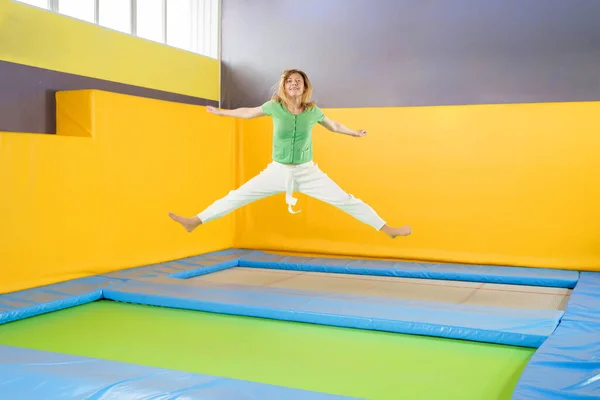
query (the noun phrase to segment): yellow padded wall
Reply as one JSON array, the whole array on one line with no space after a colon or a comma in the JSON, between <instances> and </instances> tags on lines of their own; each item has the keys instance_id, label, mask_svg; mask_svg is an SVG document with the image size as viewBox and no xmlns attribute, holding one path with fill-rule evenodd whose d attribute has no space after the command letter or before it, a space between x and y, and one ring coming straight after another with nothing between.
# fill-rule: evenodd
<instances>
[{"instance_id":1,"label":"yellow padded wall","mask_svg":"<svg viewBox=\"0 0 600 400\"><path fill-rule=\"evenodd\" d=\"M325 109L329 117L355 129L368 129L369 137L358 139L332 133L319 126L315 130L315 160L325 172L349 192L369 203L392 225L411 224L413 236L391 240L332 207L301 195L297 207L303 211L295 216L288 213L283 195L257 202L239 211L235 244L239 247L375 257L393 257L457 262L520 265L600 271L600 186L596 183L600 172L600 102L582 103L524 104L401 108ZM239 182L244 182L260 171L270 160L271 118L244 121L240 136L240 150L244 156L241 160Z\"/></svg>"},{"instance_id":2,"label":"yellow padded wall","mask_svg":"<svg viewBox=\"0 0 600 400\"><path fill-rule=\"evenodd\" d=\"M0 60L132 85L211 100L219 100L220 84L219 75L220 61L214 59L98 26L90 23L13 1L0 0Z\"/></svg>"},{"instance_id":3,"label":"yellow padded wall","mask_svg":"<svg viewBox=\"0 0 600 400\"><path fill-rule=\"evenodd\" d=\"M61 92L57 97L57 136L20 133L0 133L0 208L4 214L0 234L0 293L13 291L129 267L179 258L231 247L233 243L233 218L227 217L190 235L168 218L168 211L193 214L232 188L234 179L233 138L234 126L232 120L211 118L204 107L179 104L105 92L87 91Z\"/></svg>"}]
</instances>

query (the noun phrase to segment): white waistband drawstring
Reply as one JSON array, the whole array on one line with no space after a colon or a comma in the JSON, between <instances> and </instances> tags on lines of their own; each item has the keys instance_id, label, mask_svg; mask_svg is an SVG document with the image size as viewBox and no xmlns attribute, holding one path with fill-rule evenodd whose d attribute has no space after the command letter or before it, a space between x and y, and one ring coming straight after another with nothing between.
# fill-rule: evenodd
<instances>
[{"instance_id":1,"label":"white waistband drawstring","mask_svg":"<svg viewBox=\"0 0 600 400\"><path fill-rule=\"evenodd\" d=\"M286 202L288 205L288 211L292 214L296 214L302 211L294 211L292 206L295 206L297 202L297 198L293 197L294 183L294 177L293 170L287 170L286 173L286 180L285 184L286 190Z\"/></svg>"}]
</instances>

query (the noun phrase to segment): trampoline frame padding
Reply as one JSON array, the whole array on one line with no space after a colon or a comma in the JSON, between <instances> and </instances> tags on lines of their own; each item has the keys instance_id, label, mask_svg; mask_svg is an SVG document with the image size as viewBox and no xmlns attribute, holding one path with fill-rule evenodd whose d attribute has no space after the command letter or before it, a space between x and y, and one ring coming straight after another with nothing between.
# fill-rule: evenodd
<instances>
[{"instance_id":1,"label":"trampoline frame padding","mask_svg":"<svg viewBox=\"0 0 600 400\"><path fill-rule=\"evenodd\" d=\"M286 256L255 251L241 257L239 263L239 267L250 267L292 270L308 272L322 272L413 278L464 281L473 282L522 285L551 287L574 288L579 278L579 273L575 271L498 266L404 262L397 262L374 260L358 260Z\"/></svg>"},{"instance_id":2,"label":"trampoline frame padding","mask_svg":"<svg viewBox=\"0 0 600 400\"><path fill-rule=\"evenodd\" d=\"M268 287L223 284L208 282L190 282L183 279L239 266L264 262L263 268L285 268L290 267L330 272L343 271L347 274L364 274L371 270L378 275L396 276L416 273L422 264L390 262L300 258L272 255L259 252L234 250L224 253L196 257L121 271L94 278L101 279L103 299L147 305L162 306L228 314L334 326L430 336L538 348L555 329L564 313L559 310L523 310L506 308L376 297ZM462 278L468 281L494 280L503 283L530 282L535 281L553 286L572 286L574 277L571 271L541 271L524 268L506 269L496 272L496 267L440 265L427 265L427 276ZM30 316L45 310L27 307L10 315L13 319ZM28 293L27 297L38 292L41 300L53 297L49 304L54 304L56 294L45 293L41 288ZM88 302L99 299L97 295L90 297L88 293L82 293L80 301ZM74 283L67 293L78 293L79 287ZM29 299L24 299L22 304L30 303ZM486 277L487 270L492 278Z\"/></svg>"},{"instance_id":3,"label":"trampoline frame padding","mask_svg":"<svg viewBox=\"0 0 600 400\"><path fill-rule=\"evenodd\" d=\"M242 397L249 400L323 400L350 399L350 397L332 395L241 380L165 369L79 356L0 345L0 394L4 399L61 400L68 398L76 399L125 398L189 398L223 400Z\"/></svg>"},{"instance_id":4,"label":"trampoline frame padding","mask_svg":"<svg viewBox=\"0 0 600 400\"><path fill-rule=\"evenodd\" d=\"M410 300L406 299L353 295L290 289L226 284L188 282L170 278L139 281L133 280L104 290L104 298L117 301L219 313L334 326L449 338L527 347L539 347L557 326L564 312L556 310L525 310Z\"/></svg>"},{"instance_id":5,"label":"trampoline frame padding","mask_svg":"<svg viewBox=\"0 0 600 400\"><path fill-rule=\"evenodd\" d=\"M527 367L514 394L514 399L527 398L531 400L554 398L570 393L582 397L591 396L599 390L600 381L593 378L599 374L592 352L598 347L597 333L600 329L600 274L569 271L489 266L453 265L282 256L260 252L234 249L66 282L0 296L0 324L102 299L107 299L149 305L165 306L357 328L381 330L540 348ZM456 280L478 282L570 288L574 288L565 312L552 310L540 311L429 302L278 288L270 288L188 281L183 279L240 266L299 270L303 271ZM20 386L26 390L30 385L23 379ZM547 360L560 360L560 366L555 366ZM1 353L7 348L0 348L0 360L6 359ZM570 372L558 379L566 367ZM569 347L574 339L577 344Z\"/></svg>"}]
</instances>

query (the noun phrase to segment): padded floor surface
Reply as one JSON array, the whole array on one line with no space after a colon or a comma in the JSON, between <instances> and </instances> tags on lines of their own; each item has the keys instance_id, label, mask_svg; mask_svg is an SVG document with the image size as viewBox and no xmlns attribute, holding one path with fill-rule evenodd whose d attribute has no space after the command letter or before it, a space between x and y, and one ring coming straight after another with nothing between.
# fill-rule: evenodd
<instances>
[{"instance_id":1,"label":"padded floor surface","mask_svg":"<svg viewBox=\"0 0 600 400\"><path fill-rule=\"evenodd\" d=\"M252 333L232 326L240 335L233 342L252 345L254 337L269 338L291 321L325 325L317 327L342 332L335 340L358 330L331 328L338 327L367 329L378 345L386 337L408 341L405 347L391 351L392 360L385 358L386 349L379 349L383 357L375 360L365 355L365 338L342 349L353 356L341 356L327 340L314 340L319 336L305 331L296 338L290 336L290 364L277 364L272 373L288 372L291 386L298 379L296 365L311 365L317 375L312 376L312 382L355 386L360 379L366 385L386 384L383 389L428 397L421 389L428 388L444 398L466 398L483 386L483 398L507 398L511 381L519 379L511 400L544 400L570 398L597 398L600 386L597 358L600 326L600 273L509 267L336 259L287 256L229 248L223 251L129 269L0 295L0 332L7 333L15 343L47 343L49 348L71 349L86 347L99 357L111 355L120 359L149 359L162 362L170 357L161 350L170 350L173 341L182 340L188 348L223 346L221 336L202 336L207 327L194 328L180 321L171 321L163 325L128 323L136 318L113 311L108 319L95 312L88 313L94 324L83 323L77 318L62 325L59 317L91 308L79 308L101 299L216 313L239 322L249 316L274 319L265 331ZM323 399L324 393L290 388L207 374L157 368L131 363L87 358L5 345L0 343L0 389L0 398L63 399L65 390L78 391L72 398L85 397L80 390L114 396L115 392L127 390L130 398L160 397L201 392L200 398L229 399L231 393L243 393L247 399ZM425 279L429 283L448 288L460 281L474 283L560 288L571 289L566 309L522 308L523 302L505 302L503 307L332 292L238 283L223 283L189 279L237 267L397 278ZM486 343L528 346L526 359L534 352L533 356L521 372L515 358L503 347ZM186 349L185 355L168 364L174 366L188 355L196 362L203 361L218 365L222 354L190 352ZM497 347L506 358L484 363L471 356L483 349L487 353ZM259 373L264 353L259 353L245 367L249 374ZM131 350L146 340L154 340L157 346ZM309 353L305 337L314 341L317 353ZM387 373L376 364L380 361L399 375ZM80 368L73 372L73 364L96 367L86 372ZM85 347L77 340L96 335L97 341L85 341ZM347 367L365 367L358 373L348 373ZM94 371L103 369L111 371L96 377ZM128 340L113 340L118 336L134 335ZM387 334L379 331L413 334L412 336ZM51 321L52 327L37 325L42 321ZM457 389L466 387L470 390L463 396ZM400 382L401 386L387 384L386 380ZM22 331L12 331L15 326L28 328ZM106 334L107 327L121 330ZM464 339L468 341L449 341L442 338ZM455 343L448 348L438 343ZM322 361L338 359L339 364ZM381 381L370 373L383 375ZM236 362L245 355L240 350ZM305 354L311 358L301 362ZM193 337L180 333L189 331Z\"/></svg>"},{"instance_id":2,"label":"padded floor surface","mask_svg":"<svg viewBox=\"0 0 600 400\"><path fill-rule=\"evenodd\" d=\"M108 301L99 301L10 323L0 326L0 344L100 358L145 365L253 381L302 389L368 399L415 399L508 400L524 367L533 353L532 349L463 341L295 323L119 303Z\"/></svg>"},{"instance_id":3,"label":"padded floor surface","mask_svg":"<svg viewBox=\"0 0 600 400\"><path fill-rule=\"evenodd\" d=\"M20 347L0 345L0 398L5 399L32 400L61 400L70 399L103 400L115 399L122 400L194 399L227 400L234 399L255 400L354 400L350 397L327 394L210 375L152 367L103 359L30 349Z\"/></svg>"},{"instance_id":4,"label":"padded floor surface","mask_svg":"<svg viewBox=\"0 0 600 400\"><path fill-rule=\"evenodd\" d=\"M538 310L565 310L571 290L566 288L542 287L442 280L374 276L334 273L311 272L237 267L191 278L190 281L208 282L306 290L344 294L410 299L424 301L497 307Z\"/></svg>"}]
</instances>

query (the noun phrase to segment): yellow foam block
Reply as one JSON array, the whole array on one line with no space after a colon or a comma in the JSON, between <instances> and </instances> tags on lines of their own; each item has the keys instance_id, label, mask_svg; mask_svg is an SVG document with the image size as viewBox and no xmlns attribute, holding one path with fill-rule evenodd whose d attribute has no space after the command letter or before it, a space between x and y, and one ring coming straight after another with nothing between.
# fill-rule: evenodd
<instances>
[{"instance_id":1,"label":"yellow foam block","mask_svg":"<svg viewBox=\"0 0 600 400\"><path fill-rule=\"evenodd\" d=\"M350 193L372 205L391 225L412 225L413 236L391 240L331 206L301 195L296 209L302 209L302 214L290 215L282 195L255 203L239 211L235 245L239 247L315 253L476 263L519 265L600 271L600 186L595 182L600 174L600 119L600 102L528 104L398 108L346 109L324 110L329 117L355 129L368 129L369 136L359 139L331 133L320 127L315 128L315 160L326 173ZM241 184L260 171L270 160L271 120L264 119L244 121L240 145L242 155L238 180Z\"/></svg>"},{"instance_id":2,"label":"yellow foam block","mask_svg":"<svg viewBox=\"0 0 600 400\"><path fill-rule=\"evenodd\" d=\"M97 91L60 92L57 97L57 135L0 133L0 208L4 213L0 238L0 293L12 291L70 279L227 248L233 246L233 216L227 217L190 235L167 217L169 211L192 215L232 189L234 180L234 164L233 121L212 116L202 107L167 102Z\"/></svg>"}]
</instances>

